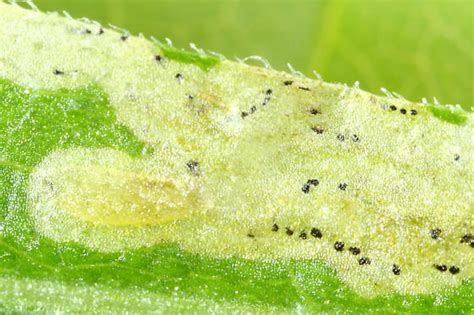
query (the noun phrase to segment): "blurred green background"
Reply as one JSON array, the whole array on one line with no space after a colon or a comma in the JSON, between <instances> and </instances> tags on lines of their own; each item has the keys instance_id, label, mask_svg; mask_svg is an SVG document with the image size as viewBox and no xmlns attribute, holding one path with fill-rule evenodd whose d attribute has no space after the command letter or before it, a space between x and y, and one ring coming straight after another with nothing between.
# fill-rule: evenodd
<instances>
[{"instance_id":1,"label":"blurred green background","mask_svg":"<svg viewBox=\"0 0 474 315\"><path fill-rule=\"evenodd\" d=\"M432 99L433 95L442 103L462 104L465 109L474 106L474 42L473 29L474 1L468 0L391 0L355 0L321 1L299 0L86 0L35 0L36 4L44 11L67 11L74 17L87 16L106 25L110 23L127 29L136 34L140 32L162 39L168 37L179 47L187 47L190 42L196 43L198 47L220 52L229 58L261 55L268 59L275 69L284 70L288 62L309 76L314 68L328 81L349 83L360 81L361 88L380 94L380 86L395 91L410 99L419 101L423 96Z\"/></svg>"}]
</instances>

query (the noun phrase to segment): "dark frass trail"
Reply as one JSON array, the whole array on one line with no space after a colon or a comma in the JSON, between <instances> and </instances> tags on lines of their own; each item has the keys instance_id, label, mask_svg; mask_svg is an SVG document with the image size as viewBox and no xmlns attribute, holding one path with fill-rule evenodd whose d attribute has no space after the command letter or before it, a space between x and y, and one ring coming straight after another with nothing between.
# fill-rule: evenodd
<instances>
[{"instance_id":1,"label":"dark frass trail","mask_svg":"<svg viewBox=\"0 0 474 315\"><path fill-rule=\"evenodd\" d=\"M98 25L0 4L0 310L7 312L148 312L152 311L189 312L312 313L320 311L442 313L472 312L473 273L473 114L441 105L423 105L395 98L379 97L354 88L239 64L118 33Z\"/></svg>"}]
</instances>

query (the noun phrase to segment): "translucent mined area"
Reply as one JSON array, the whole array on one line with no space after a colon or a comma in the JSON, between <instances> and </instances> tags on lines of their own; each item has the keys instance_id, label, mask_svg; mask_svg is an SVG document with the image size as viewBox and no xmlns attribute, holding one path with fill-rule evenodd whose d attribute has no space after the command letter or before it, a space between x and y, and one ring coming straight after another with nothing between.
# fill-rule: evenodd
<instances>
[{"instance_id":1,"label":"translucent mined area","mask_svg":"<svg viewBox=\"0 0 474 315\"><path fill-rule=\"evenodd\" d=\"M455 307L468 299L474 273L472 245L473 221L473 123L471 114L426 106L399 99L378 97L360 90L217 59L156 44L142 38L128 37L97 25L24 10L0 3L0 268L19 270L0 278L7 288L0 296L0 304L24 291L24 279L35 278L35 285L60 295L71 284L80 298L105 292L97 303L110 311L112 306L100 302L117 294L117 287L130 293L130 303L135 303L136 291L146 290L175 305L204 298L203 302L228 307L227 301L237 301L244 311L257 306L297 310L300 304L309 312L332 303L340 308L369 306L401 309L426 304ZM34 289L31 297L21 300L24 306L37 305ZM33 268L35 262L55 275L49 276Z\"/></svg>"}]
</instances>

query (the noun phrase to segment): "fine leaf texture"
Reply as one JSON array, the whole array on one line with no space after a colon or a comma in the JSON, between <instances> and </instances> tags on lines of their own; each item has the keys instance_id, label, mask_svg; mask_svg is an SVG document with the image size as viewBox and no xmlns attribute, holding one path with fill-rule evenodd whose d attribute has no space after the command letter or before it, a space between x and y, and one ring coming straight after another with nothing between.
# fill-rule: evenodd
<instances>
[{"instance_id":1,"label":"fine leaf texture","mask_svg":"<svg viewBox=\"0 0 474 315\"><path fill-rule=\"evenodd\" d=\"M351 84L358 80L364 89L379 95L381 86L397 92L408 99L420 101L424 96L430 100L435 96L441 103L460 104L469 111L474 103L474 49L473 6L471 1L466 0L374 1L370 0L340 1L275 0L270 3L266 0L210 0L188 1L163 0L159 1L136 0L37 0L38 7L51 11L66 10L75 17L87 16L104 24L111 23L135 32L160 38L169 37L179 47L187 47L191 41L204 48L222 53L230 58L257 55L263 56L277 69L287 69L287 62L310 77L315 69L329 82L341 82Z\"/></svg>"},{"instance_id":2,"label":"fine leaf texture","mask_svg":"<svg viewBox=\"0 0 474 315\"><path fill-rule=\"evenodd\" d=\"M457 313L470 311L473 287L472 231L473 179L472 115L459 109L414 103L396 98L380 98L360 90L222 60L212 56L184 52L168 45L122 34L96 25L0 4L0 257L0 310L8 312L167 312L309 313L320 311ZM446 264L449 271L440 271L432 264ZM401 266L401 274L396 275L394 264ZM360 254L348 246L359 246ZM312 228L321 228L322 237Z\"/></svg>"}]
</instances>

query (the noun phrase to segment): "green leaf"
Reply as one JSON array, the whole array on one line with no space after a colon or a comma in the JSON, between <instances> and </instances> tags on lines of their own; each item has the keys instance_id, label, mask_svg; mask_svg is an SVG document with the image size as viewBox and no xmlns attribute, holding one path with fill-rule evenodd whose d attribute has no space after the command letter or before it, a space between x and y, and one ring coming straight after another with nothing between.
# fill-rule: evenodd
<instances>
[{"instance_id":1,"label":"green leaf","mask_svg":"<svg viewBox=\"0 0 474 315\"><path fill-rule=\"evenodd\" d=\"M133 37L123 40L119 33L90 24L18 9L0 3L0 222L0 311L5 312L171 312L306 313L323 312L456 313L469 311L474 286L470 244L461 237L471 231L472 194L466 184L472 177L472 114L463 113L462 117L433 112L433 108L395 98L381 98L353 88L316 81L287 74L194 55L174 55L146 40ZM432 266L441 263L460 267L460 273L441 272ZM340 252L333 248L336 240L345 240L346 248ZM310 234L315 224L322 229L323 238ZM434 239L432 229L441 225L441 239ZM355 255L347 247L360 245L361 255ZM400 263L402 275L394 275L393 266ZM363 266L360 259L368 255L372 262ZM137 223L123 223L123 218Z\"/></svg>"},{"instance_id":2,"label":"green leaf","mask_svg":"<svg viewBox=\"0 0 474 315\"><path fill-rule=\"evenodd\" d=\"M178 62L197 65L198 66L205 71L209 70L212 67L216 65L219 61L217 58L210 56L202 56L197 53L187 51L178 49L174 47L164 44L160 44L158 45L163 52L164 56L170 59Z\"/></svg>"},{"instance_id":3,"label":"green leaf","mask_svg":"<svg viewBox=\"0 0 474 315\"><path fill-rule=\"evenodd\" d=\"M442 120L446 121L450 123L457 124L461 125L467 122L468 118L466 112L461 109L451 109L445 106L439 105L429 105L428 107L435 117L437 117Z\"/></svg>"}]
</instances>

